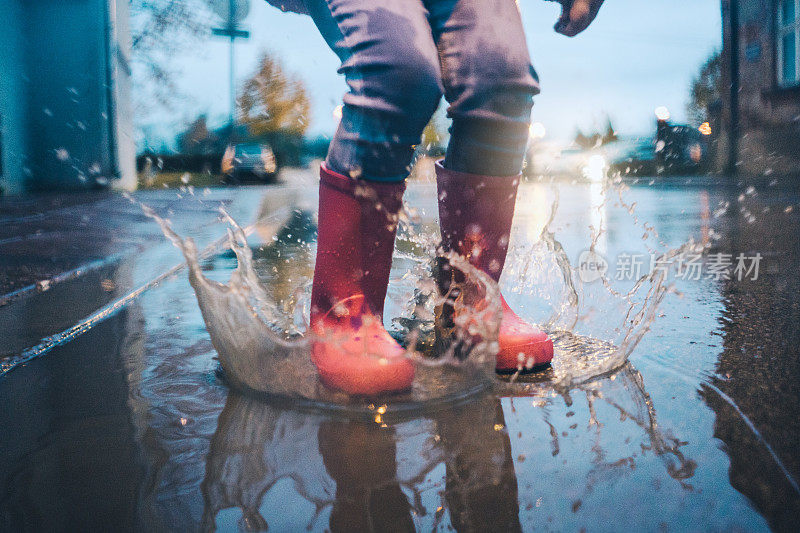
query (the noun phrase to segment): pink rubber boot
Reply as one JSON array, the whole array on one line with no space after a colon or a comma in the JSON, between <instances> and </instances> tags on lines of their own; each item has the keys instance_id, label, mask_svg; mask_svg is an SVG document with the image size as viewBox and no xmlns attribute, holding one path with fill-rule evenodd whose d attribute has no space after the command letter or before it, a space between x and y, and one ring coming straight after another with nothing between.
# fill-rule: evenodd
<instances>
[{"instance_id":1,"label":"pink rubber boot","mask_svg":"<svg viewBox=\"0 0 800 533\"><path fill-rule=\"evenodd\" d=\"M404 351L383 327L382 314L388 284L397 225L406 183L378 183L352 179L329 170L322 164L320 176L317 253L311 301L311 328L316 337L313 343L311 357L319 372L322 383L353 395L373 395L410 389L414 375L413 365L404 355Z\"/></svg>"},{"instance_id":2,"label":"pink rubber boot","mask_svg":"<svg viewBox=\"0 0 800 533\"><path fill-rule=\"evenodd\" d=\"M502 273L507 253L519 181L519 176L499 177L482 176L453 171L445 168L438 161L436 165L442 247L445 252L454 251L467 259L470 263L498 282ZM549 364L553 357L553 344L546 333L522 320L508 305L501 296L502 311L496 369L500 373L527 372ZM440 261L439 272L439 286L443 294L447 294L454 273L445 262Z\"/></svg>"}]
</instances>

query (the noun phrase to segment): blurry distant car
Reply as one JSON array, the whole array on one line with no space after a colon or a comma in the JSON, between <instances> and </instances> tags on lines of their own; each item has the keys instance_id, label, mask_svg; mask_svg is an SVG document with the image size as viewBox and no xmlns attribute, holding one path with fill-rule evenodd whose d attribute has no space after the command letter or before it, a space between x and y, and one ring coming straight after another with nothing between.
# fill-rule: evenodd
<instances>
[{"instance_id":1,"label":"blurry distant car","mask_svg":"<svg viewBox=\"0 0 800 533\"><path fill-rule=\"evenodd\" d=\"M541 176L572 179L585 179L591 181L598 181L602 179L607 168L606 158L603 151L598 149L589 150L573 145L565 147L556 143L537 143L529 150L525 172L526 176L531 177Z\"/></svg>"},{"instance_id":2,"label":"blurry distant car","mask_svg":"<svg viewBox=\"0 0 800 533\"><path fill-rule=\"evenodd\" d=\"M612 173L619 172L622 176L631 175L647 175L651 176L656 174L658 166L656 152L656 142L652 139L623 139L606 145L605 149Z\"/></svg>"},{"instance_id":3,"label":"blurry distant car","mask_svg":"<svg viewBox=\"0 0 800 533\"><path fill-rule=\"evenodd\" d=\"M706 139L697 128L686 125L675 124L664 122L659 124L657 130L656 147L657 159L664 169L664 173L673 174L694 173L702 170L707 161L708 151L708 144Z\"/></svg>"},{"instance_id":4,"label":"blurry distant car","mask_svg":"<svg viewBox=\"0 0 800 533\"><path fill-rule=\"evenodd\" d=\"M577 147L569 147L562 150L552 159L547 167L547 174L560 176L579 177L587 157L587 153L584 149Z\"/></svg>"},{"instance_id":5,"label":"blurry distant car","mask_svg":"<svg viewBox=\"0 0 800 533\"><path fill-rule=\"evenodd\" d=\"M274 182L277 175L277 162L273 151L268 145L259 143L241 143L228 147L224 153L221 165L222 173L233 182L237 183L249 180L254 180L264 182Z\"/></svg>"}]
</instances>

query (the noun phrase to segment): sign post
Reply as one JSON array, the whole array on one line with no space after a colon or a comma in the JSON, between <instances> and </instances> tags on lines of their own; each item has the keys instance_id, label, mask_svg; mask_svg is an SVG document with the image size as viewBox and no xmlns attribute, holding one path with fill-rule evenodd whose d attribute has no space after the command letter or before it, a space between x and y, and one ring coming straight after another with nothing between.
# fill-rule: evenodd
<instances>
[{"instance_id":1,"label":"sign post","mask_svg":"<svg viewBox=\"0 0 800 533\"><path fill-rule=\"evenodd\" d=\"M230 42L230 63L229 67L230 77L230 116L229 121L231 139L234 135L236 103L235 68L235 39L246 39L250 37L250 32L241 27L240 22L249 14L249 0L213 0L210 4L213 10L226 24L222 27L212 28L213 35L229 38Z\"/></svg>"}]
</instances>

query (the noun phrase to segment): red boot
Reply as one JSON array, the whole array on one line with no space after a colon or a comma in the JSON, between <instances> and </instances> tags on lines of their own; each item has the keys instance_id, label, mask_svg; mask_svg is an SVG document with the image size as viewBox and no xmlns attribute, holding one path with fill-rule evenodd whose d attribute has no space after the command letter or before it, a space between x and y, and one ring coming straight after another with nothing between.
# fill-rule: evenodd
<instances>
[{"instance_id":1,"label":"red boot","mask_svg":"<svg viewBox=\"0 0 800 533\"><path fill-rule=\"evenodd\" d=\"M324 384L354 395L372 395L405 390L411 387L414 375L413 365L404 355L404 351L383 327L382 314L388 283L398 218L405 187L405 183L378 183L352 179L330 171L323 164L321 171L317 252L311 303L311 328L316 337L310 354Z\"/></svg>"},{"instance_id":2,"label":"red boot","mask_svg":"<svg viewBox=\"0 0 800 533\"><path fill-rule=\"evenodd\" d=\"M496 281L500 278L506 258L519 180L519 176L493 177L462 173L446 169L438 161L436 165L442 247L445 252L454 251L465 257L474 266L482 270ZM501 373L525 372L549 364L553 356L553 343L544 332L522 320L502 298L502 317L499 334L499 351L497 358L496 370ZM440 261L439 274L440 290L447 295L453 272L449 271L449 266Z\"/></svg>"}]
</instances>

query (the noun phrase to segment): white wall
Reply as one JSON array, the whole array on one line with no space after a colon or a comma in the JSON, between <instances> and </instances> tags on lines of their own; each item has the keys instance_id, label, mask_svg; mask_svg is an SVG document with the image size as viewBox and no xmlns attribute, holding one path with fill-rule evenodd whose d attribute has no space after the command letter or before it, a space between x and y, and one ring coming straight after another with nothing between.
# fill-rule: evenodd
<instances>
[{"instance_id":1,"label":"white wall","mask_svg":"<svg viewBox=\"0 0 800 533\"><path fill-rule=\"evenodd\" d=\"M136 149L133 121L133 109L131 101L131 40L129 22L129 0L108 0L111 21L112 55L112 78L114 86L115 108L116 153L119 178L112 183L115 188L126 190L134 190L137 185L137 179L135 163Z\"/></svg>"}]
</instances>

